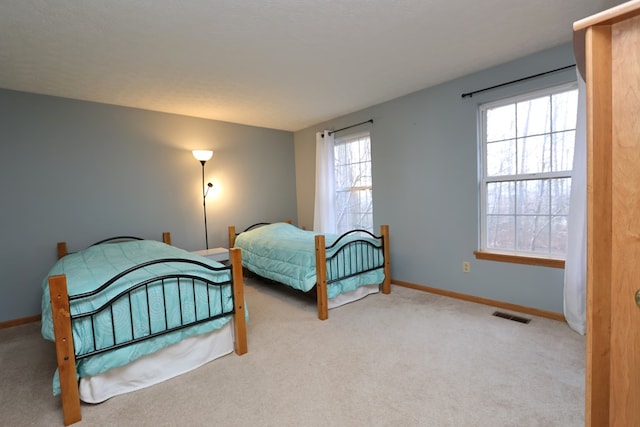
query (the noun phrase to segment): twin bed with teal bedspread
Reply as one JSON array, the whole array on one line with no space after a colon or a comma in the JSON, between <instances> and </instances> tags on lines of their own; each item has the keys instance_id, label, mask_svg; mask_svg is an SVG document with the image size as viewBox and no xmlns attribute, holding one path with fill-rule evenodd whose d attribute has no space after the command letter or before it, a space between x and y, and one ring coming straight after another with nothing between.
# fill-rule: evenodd
<instances>
[{"instance_id":1,"label":"twin bed with teal bedspread","mask_svg":"<svg viewBox=\"0 0 640 427\"><path fill-rule=\"evenodd\" d=\"M190 337L199 336L218 330L234 319L236 351L239 355L246 351L246 332L244 328L245 317L241 265L226 266L161 242L146 240L135 240L126 242L97 244L82 251L67 255L58 260L43 282L42 315L42 336L56 342L60 371L70 369L58 350L59 341L69 341L60 337L61 327L54 322L55 314L68 310L73 345L72 349L76 372L71 374L78 379L98 375L126 365ZM67 298L59 298L58 282L61 277L65 278ZM59 382L57 370L54 379L54 394L60 393L60 385L68 386L63 378ZM60 308L57 304L60 299L68 301L68 309ZM232 264L241 263L239 251L232 258ZM62 390L64 410L65 390Z\"/></svg>"},{"instance_id":2,"label":"twin bed with teal bedspread","mask_svg":"<svg viewBox=\"0 0 640 427\"><path fill-rule=\"evenodd\" d=\"M329 317L323 305L331 307L331 301L345 295L357 293L360 288L373 285L382 285L383 293L390 293L390 274L388 226L381 226L381 236L376 236L363 230L354 230L342 235L324 234L303 230L288 223L272 223L253 226L236 236L234 227L230 227L230 245L241 249L243 254L243 266L250 271L262 277L275 281L304 292L311 292L315 287L318 299L318 315L323 320Z\"/></svg>"}]
</instances>

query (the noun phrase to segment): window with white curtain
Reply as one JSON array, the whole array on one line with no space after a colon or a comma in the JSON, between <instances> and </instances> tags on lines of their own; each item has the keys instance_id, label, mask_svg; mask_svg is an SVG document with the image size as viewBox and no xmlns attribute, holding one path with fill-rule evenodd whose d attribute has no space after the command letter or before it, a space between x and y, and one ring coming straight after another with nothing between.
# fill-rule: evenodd
<instances>
[{"instance_id":1,"label":"window with white curtain","mask_svg":"<svg viewBox=\"0 0 640 427\"><path fill-rule=\"evenodd\" d=\"M567 225L573 161L578 93L576 84L570 84L551 88L486 104L480 106L481 171L480 175L481 223L481 251L550 258L564 258L567 246Z\"/></svg>"},{"instance_id":2,"label":"window with white curtain","mask_svg":"<svg viewBox=\"0 0 640 427\"><path fill-rule=\"evenodd\" d=\"M335 202L337 231L340 234L352 229L363 229L373 232L373 211L370 132L364 132L343 137L336 137L334 149L335 179L336 203Z\"/></svg>"}]
</instances>

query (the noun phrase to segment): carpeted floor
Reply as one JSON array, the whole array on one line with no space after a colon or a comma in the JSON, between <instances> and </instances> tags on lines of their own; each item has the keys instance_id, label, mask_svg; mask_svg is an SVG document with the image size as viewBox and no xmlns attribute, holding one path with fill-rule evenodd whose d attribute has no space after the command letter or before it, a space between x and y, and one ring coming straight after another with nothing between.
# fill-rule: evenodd
<instances>
[{"instance_id":1,"label":"carpeted floor","mask_svg":"<svg viewBox=\"0 0 640 427\"><path fill-rule=\"evenodd\" d=\"M436 426L561 426L584 426L584 338L570 330L564 323L536 317L527 325L491 316L494 308L394 286L390 295L378 294L330 311L328 321L318 321L313 300L280 291L255 279L247 279L246 298L250 316L248 327L249 351L245 356L228 355L187 374L146 389L118 397L97 405L82 404L83 419L78 426ZM54 346L40 337L38 323L0 330L0 426L50 426L63 425L59 399L51 395L51 377L55 368Z\"/></svg>"}]
</instances>

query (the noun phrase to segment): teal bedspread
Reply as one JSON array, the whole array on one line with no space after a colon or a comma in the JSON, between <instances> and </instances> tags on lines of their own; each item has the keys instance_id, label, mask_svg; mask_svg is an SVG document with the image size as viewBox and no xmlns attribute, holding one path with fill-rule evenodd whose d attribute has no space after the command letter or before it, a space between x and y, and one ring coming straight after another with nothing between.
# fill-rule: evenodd
<instances>
[{"instance_id":1,"label":"teal bedspread","mask_svg":"<svg viewBox=\"0 0 640 427\"><path fill-rule=\"evenodd\" d=\"M235 246L242 249L244 267L261 276L305 292L311 290L316 285L315 252L315 232L303 230L286 223L273 223L241 233L236 237ZM370 247L345 247L345 244L357 238L351 237L345 240L341 240L337 247L327 250L326 257L330 257L338 251L343 250L341 256L351 261L346 263L338 262L335 267L328 267L328 281L335 272L341 277L355 273L370 264L372 257L382 260L382 249ZM333 298L342 293L349 292L363 285L379 284L384 281L384 272L382 267L374 270L329 283L327 288L328 298ZM326 247L331 245L340 237L337 235L325 234ZM358 239L374 241L360 237Z\"/></svg>"},{"instance_id":2,"label":"teal bedspread","mask_svg":"<svg viewBox=\"0 0 640 427\"><path fill-rule=\"evenodd\" d=\"M97 349L132 339L132 335L146 335L180 325L181 319L187 324L194 316L193 306L198 307L195 315L199 319L206 318L209 305L212 314L221 313L221 306L226 312L234 306L231 286L219 287L196 287L194 292L190 281L183 280L163 292L158 288L150 288L148 304L144 292L133 291L130 303L126 298L113 305L115 321L113 326L108 310L98 315L95 324L95 335L90 321L81 319L72 323L73 337L76 356L94 350L94 342ZM48 279L50 275L65 274L69 295L75 295L93 290L126 269L151 260L165 258L179 258L196 260L215 267L223 267L219 263L163 243L147 240L102 244L63 257L55 264L42 282L42 321L41 334L48 340L55 341L52 321ZM123 365L190 336L211 332L221 327L230 320L230 316L226 316L121 348L79 360L77 364L78 377L92 376ZM172 273L191 274L217 282L222 282L230 279L230 271L212 271L194 264L161 263L152 265L124 277L96 296L71 302L70 312L74 314L95 310L111 298L126 289L150 277ZM60 393L57 371L54 377L54 396ZM129 320L130 307L133 313L133 326ZM206 302L196 304L195 299ZM111 328L115 328L115 338ZM164 315L166 309L167 322Z\"/></svg>"}]
</instances>

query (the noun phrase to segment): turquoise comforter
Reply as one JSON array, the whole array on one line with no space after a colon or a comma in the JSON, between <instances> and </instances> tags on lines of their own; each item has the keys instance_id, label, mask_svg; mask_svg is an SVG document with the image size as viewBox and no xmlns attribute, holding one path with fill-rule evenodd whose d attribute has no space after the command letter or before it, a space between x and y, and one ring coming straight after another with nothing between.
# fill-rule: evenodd
<instances>
[{"instance_id":1,"label":"turquoise comforter","mask_svg":"<svg viewBox=\"0 0 640 427\"><path fill-rule=\"evenodd\" d=\"M315 232L303 230L286 223L273 223L238 234L235 246L242 249L244 267L261 276L276 281L305 292L310 290L316 285L315 252ZM383 268L374 270L328 284L328 298L333 298L342 293L353 291L362 285L379 284L384 281L384 273ZM346 267L340 266L340 276L350 274L349 268L356 270L360 268L370 260L363 259L362 252L348 249L346 256L353 261L352 267ZM326 247L331 245L340 237L336 235L325 234ZM327 259L343 247L345 241L341 240L339 246L327 251ZM375 251L380 258L382 249L375 249L367 248L364 256L371 256ZM347 242L356 239L352 236Z\"/></svg>"},{"instance_id":2,"label":"turquoise comforter","mask_svg":"<svg viewBox=\"0 0 640 427\"><path fill-rule=\"evenodd\" d=\"M48 340L55 341L52 321L48 277L52 275L65 274L69 295L75 295L93 290L122 271L147 261L163 258L185 258L199 261L215 267L223 267L219 263L163 243L147 240L102 244L64 257L55 264L42 282L42 321L41 334ZM96 322L95 347L100 348L130 339L132 326L137 336L149 332L149 322L154 333L180 324L181 311L178 298L182 299L182 313L187 323L193 315L194 298L207 298L207 292L203 289L192 292L190 284L181 281L180 293L176 284L174 291L169 290L163 298L162 291L150 292L149 306L151 315L147 315L146 297L132 293L134 313L133 327L128 319L129 304L126 300L120 301L114 305L114 314L124 322L116 322L114 339L110 317L101 313L102 318ZM180 341L187 337L210 332L221 327L231 319L227 316L164 335L125 347L79 360L77 364L78 377L92 376L126 364L140 357ZM96 309L121 291L150 277L175 272L192 274L218 282L229 280L231 274L227 271L215 272L194 264L175 264L163 263L149 266L121 279L95 297L72 302L70 310L72 314L82 313ZM72 326L75 351L76 355L83 354L93 350L94 340L90 321L75 321ZM221 290L209 288L209 305L212 313L220 313L222 304L227 311L233 308L232 290L229 285ZM54 379L54 396L60 393L57 370ZM198 312L198 319L207 317L207 312ZM165 325L164 313L160 314L166 308L168 320ZM120 312L128 314L119 317Z\"/></svg>"}]
</instances>

